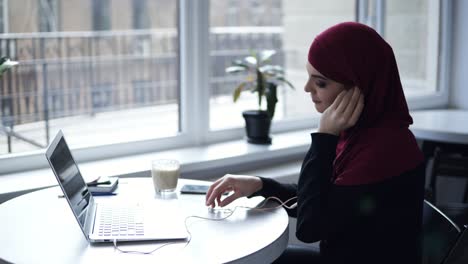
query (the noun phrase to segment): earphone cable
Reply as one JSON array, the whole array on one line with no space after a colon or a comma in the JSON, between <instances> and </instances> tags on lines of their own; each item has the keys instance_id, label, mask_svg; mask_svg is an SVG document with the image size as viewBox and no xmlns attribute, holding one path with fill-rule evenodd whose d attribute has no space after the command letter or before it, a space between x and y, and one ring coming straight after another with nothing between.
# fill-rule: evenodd
<instances>
[{"instance_id":1,"label":"earphone cable","mask_svg":"<svg viewBox=\"0 0 468 264\"><path fill-rule=\"evenodd\" d=\"M215 221L221 221L226 219L232 216L238 207L239 208L260 211L264 211L276 209L281 207L285 207L287 209L293 209L297 206L297 202L291 205L286 205L292 201L297 200L297 195L283 202L278 197L270 196L262 201L257 207L240 206L236 206L232 209L226 208L211 208L211 210L218 211L227 212L228 215L218 218L211 218L194 215L187 216L184 221L185 227L187 232L189 236L185 242L184 248L191 242L192 236L187 224L187 220L191 218L196 218L204 220ZM122 253L137 254L151 254L156 251L168 245L177 244L182 243L178 241L165 243L150 251L124 250L120 249L117 244L117 240L115 238L113 241L114 249ZM269 200L274 200L280 203L279 205L271 207L264 207Z\"/></svg>"}]
</instances>

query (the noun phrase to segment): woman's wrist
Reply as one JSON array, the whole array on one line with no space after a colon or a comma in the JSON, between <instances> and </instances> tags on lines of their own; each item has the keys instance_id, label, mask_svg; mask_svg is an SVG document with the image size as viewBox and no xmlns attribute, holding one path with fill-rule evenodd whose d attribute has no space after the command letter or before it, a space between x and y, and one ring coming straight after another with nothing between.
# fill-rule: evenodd
<instances>
[{"instance_id":1,"label":"woman's wrist","mask_svg":"<svg viewBox=\"0 0 468 264\"><path fill-rule=\"evenodd\" d=\"M263 182L261 178L257 176L255 176L255 189L254 193L259 191L262 190L263 186Z\"/></svg>"},{"instance_id":2,"label":"woman's wrist","mask_svg":"<svg viewBox=\"0 0 468 264\"><path fill-rule=\"evenodd\" d=\"M322 129L320 126L317 131L318 133L322 133L329 134L337 136L341 133L340 132L331 130L332 129Z\"/></svg>"}]
</instances>

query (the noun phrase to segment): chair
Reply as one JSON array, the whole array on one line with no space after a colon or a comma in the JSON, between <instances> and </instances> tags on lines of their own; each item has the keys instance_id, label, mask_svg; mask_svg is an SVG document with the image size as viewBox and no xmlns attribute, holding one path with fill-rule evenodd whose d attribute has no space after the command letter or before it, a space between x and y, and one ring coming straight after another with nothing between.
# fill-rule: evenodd
<instances>
[{"instance_id":1,"label":"chair","mask_svg":"<svg viewBox=\"0 0 468 264\"><path fill-rule=\"evenodd\" d=\"M423 264L441 264L445 259L457 241L461 232L460 228L442 212L428 201L424 200L423 211L423 228L422 251ZM305 254L300 254L291 251L306 252L311 257L314 255L318 255L319 249L312 250L311 248L300 245L294 245L288 253L278 259L276 263L288 263L289 254L294 254L296 256L307 255Z\"/></svg>"},{"instance_id":2,"label":"chair","mask_svg":"<svg viewBox=\"0 0 468 264\"><path fill-rule=\"evenodd\" d=\"M447 256L443 263L444 264L464 264L468 263L468 230L468 226L464 226L463 230L459 237Z\"/></svg>"},{"instance_id":3,"label":"chair","mask_svg":"<svg viewBox=\"0 0 468 264\"><path fill-rule=\"evenodd\" d=\"M443 147L437 147L434 152L433 164L430 174L429 184L430 190L429 200L453 220L460 226L468 224L468 205L466 202L468 198L468 151L466 148L450 146L445 146ZM467 179L467 181L464 187L464 192L463 199L460 201L445 203L441 203L437 198L437 178L445 176L463 178Z\"/></svg>"},{"instance_id":4,"label":"chair","mask_svg":"<svg viewBox=\"0 0 468 264\"><path fill-rule=\"evenodd\" d=\"M442 212L428 201L424 200L423 213L423 264L440 264L452 248L458 237L461 231L459 227Z\"/></svg>"}]
</instances>

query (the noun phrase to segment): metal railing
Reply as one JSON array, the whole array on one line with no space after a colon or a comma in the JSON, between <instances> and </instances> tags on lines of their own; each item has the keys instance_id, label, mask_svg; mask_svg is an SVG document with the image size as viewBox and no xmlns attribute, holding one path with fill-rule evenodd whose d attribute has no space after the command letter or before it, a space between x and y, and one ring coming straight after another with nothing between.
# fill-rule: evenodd
<instances>
[{"instance_id":1,"label":"metal railing","mask_svg":"<svg viewBox=\"0 0 468 264\"><path fill-rule=\"evenodd\" d=\"M4 74L0 82L0 108L2 131L8 138L8 152L12 152L10 138L14 137L38 147L45 147L49 142L49 120L59 118L80 115L93 115L99 112L129 109L141 107L177 103L179 96L179 79L178 36L176 30L135 30L127 31L34 33L22 34L0 34L0 53L21 62L19 66ZM250 49L282 49L281 28L273 27L259 28L212 28L210 38L211 74L210 85L212 96L230 94L239 77L226 76L224 70L233 60L248 54ZM44 122L45 137L44 144L20 135L14 131L15 126L40 121ZM283 64L282 53L274 59L276 64Z\"/></svg>"}]
</instances>

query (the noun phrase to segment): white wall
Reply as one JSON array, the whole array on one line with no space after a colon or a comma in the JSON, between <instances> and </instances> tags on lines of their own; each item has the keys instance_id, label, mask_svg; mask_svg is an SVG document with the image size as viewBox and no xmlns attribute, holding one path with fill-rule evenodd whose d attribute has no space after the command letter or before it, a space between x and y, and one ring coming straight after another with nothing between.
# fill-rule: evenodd
<instances>
[{"instance_id":1,"label":"white wall","mask_svg":"<svg viewBox=\"0 0 468 264\"><path fill-rule=\"evenodd\" d=\"M463 109L468 109L468 26L468 16L466 15L468 12L468 1L464 0L453 0L453 20L452 43L452 49L451 82L449 103L451 107Z\"/></svg>"}]
</instances>

